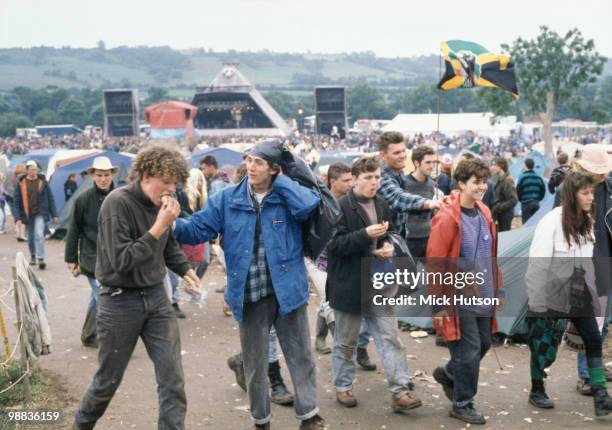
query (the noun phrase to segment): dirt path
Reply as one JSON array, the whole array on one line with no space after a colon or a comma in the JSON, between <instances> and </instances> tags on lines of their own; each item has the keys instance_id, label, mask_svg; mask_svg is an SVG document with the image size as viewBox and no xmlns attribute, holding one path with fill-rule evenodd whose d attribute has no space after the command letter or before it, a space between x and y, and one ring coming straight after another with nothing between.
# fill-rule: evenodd
<instances>
[{"instance_id":1,"label":"dirt path","mask_svg":"<svg viewBox=\"0 0 612 430\"><path fill-rule=\"evenodd\" d=\"M235 384L232 373L226 367L226 358L240 349L236 322L222 314L222 295L213 291L225 281L220 267L215 263L205 277L204 284L210 290L206 306L200 309L188 303L183 306L189 318L179 320L188 403L187 429L251 429L247 397ZM601 422L593 421L592 400L575 393L575 354L563 349L548 381L549 393L558 405L553 411L539 411L527 404L527 390L529 386L528 351L525 346L514 345L497 349L505 370L500 372L493 354L489 353L483 361L477 405L488 418L487 429L610 428L612 420ZM407 347L409 364L413 372L425 371L425 375L416 378L416 394L425 402L423 407L403 416L392 413L379 360L372 343L368 349L380 368L377 372L358 371L355 394L361 404L356 409L343 409L336 402L331 382L330 357L316 354L321 415L325 417L332 429L403 429L407 428L436 429L462 429L467 427L448 417L449 404L438 385L429 376L434 367L445 362L449 356L447 349L435 347L432 336L417 342L403 332L401 336ZM77 402L84 392L96 368L96 350L82 347L79 338L88 300L89 288L85 279L70 277L63 262L63 242L47 241L48 269L39 273L49 298L49 316L53 337L52 354L41 358L41 366L57 375L72 399L66 410L67 419L63 425L54 428L69 428ZM157 397L152 365L139 341L124 379L107 412L97 427L102 430L131 429L156 429ZM13 235L0 236L0 293L6 290L16 250L27 252L27 244L17 244ZM290 408L273 406L273 429L294 429L299 426ZM14 342L14 314L5 308L11 343ZM312 328L318 297L312 296L310 311ZM6 296L1 299L13 308L11 298ZM288 374L283 363L283 375Z\"/></svg>"}]
</instances>

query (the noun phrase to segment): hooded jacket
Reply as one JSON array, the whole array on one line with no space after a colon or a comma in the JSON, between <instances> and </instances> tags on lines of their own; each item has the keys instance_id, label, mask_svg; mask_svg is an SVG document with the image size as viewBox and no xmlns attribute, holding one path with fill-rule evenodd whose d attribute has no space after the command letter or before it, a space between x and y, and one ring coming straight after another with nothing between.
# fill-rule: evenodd
<instances>
[{"instance_id":1,"label":"hooded jacket","mask_svg":"<svg viewBox=\"0 0 612 430\"><path fill-rule=\"evenodd\" d=\"M449 203L443 205L441 209L432 221L432 228L427 247L426 262L428 272L455 273L457 269L457 260L460 256L462 227L461 216L460 194L459 190L453 190ZM482 202L476 201L476 207L484 216L492 237L493 283L494 297L504 298L502 276L496 260L498 243L497 230L489 210ZM434 326L446 341L455 341L461 339L459 312L459 307L452 304L446 307L449 318L444 320L442 324ZM428 293L440 297L452 297L454 293L454 286L449 286L433 283L427 285ZM492 317L492 332L497 332L497 322L495 317Z\"/></svg>"}]
</instances>

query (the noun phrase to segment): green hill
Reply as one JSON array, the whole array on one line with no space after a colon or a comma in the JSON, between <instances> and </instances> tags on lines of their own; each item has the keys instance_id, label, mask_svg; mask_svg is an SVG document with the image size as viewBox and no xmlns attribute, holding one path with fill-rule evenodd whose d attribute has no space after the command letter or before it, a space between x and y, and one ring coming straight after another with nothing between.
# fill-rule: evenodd
<instances>
[{"instance_id":1,"label":"green hill","mask_svg":"<svg viewBox=\"0 0 612 430\"><path fill-rule=\"evenodd\" d=\"M269 52L215 52L203 50L178 51L167 47L119 47L111 49L98 48L84 49L37 47L28 49L24 48L0 49L0 91L6 91L18 86L41 88L51 85L67 88L130 86L145 89L151 86L164 87L170 89L193 89L197 86L206 86L218 72L224 62L239 62L241 71L255 84L268 89L297 90L325 84L350 84L362 80L384 87L400 87L413 86L423 81L434 82L438 75L438 56L407 58L380 58L371 53L361 53L326 55L273 53Z\"/></svg>"}]
</instances>

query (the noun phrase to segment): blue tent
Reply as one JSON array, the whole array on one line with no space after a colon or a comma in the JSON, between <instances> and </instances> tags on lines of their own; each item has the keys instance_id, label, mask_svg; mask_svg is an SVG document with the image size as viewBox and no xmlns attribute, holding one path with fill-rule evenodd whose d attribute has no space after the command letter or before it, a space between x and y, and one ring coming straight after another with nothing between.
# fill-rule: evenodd
<instances>
[{"instance_id":1,"label":"blue tent","mask_svg":"<svg viewBox=\"0 0 612 430\"><path fill-rule=\"evenodd\" d=\"M48 167L49 161L58 150L53 148L54 149L46 149L34 150L30 151L24 155L16 155L11 158L9 171L13 172L15 164L24 164L30 160L36 160L40 167L40 172L46 172Z\"/></svg>"},{"instance_id":2,"label":"blue tent","mask_svg":"<svg viewBox=\"0 0 612 430\"><path fill-rule=\"evenodd\" d=\"M64 185L70 173L75 173L77 176L77 184L80 186L83 181L79 174L91 167L95 157L102 156L108 157L113 165L118 167L122 164L127 171L130 171L132 160L135 155L124 153L120 153L112 151L101 151L88 157L77 160L72 163L61 166L54 172L49 181L58 213L60 213L65 204Z\"/></svg>"},{"instance_id":3,"label":"blue tent","mask_svg":"<svg viewBox=\"0 0 612 430\"><path fill-rule=\"evenodd\" d=\"M199 163L202 158L208 155L214 156L217 161L219 167L227 165L237 166L240 165L243 159L243 154L235 151L224 148L208 148L203 150L191 153L188 159L189 164L194 168L199 168Z\"/></svg>"}]
</instances>

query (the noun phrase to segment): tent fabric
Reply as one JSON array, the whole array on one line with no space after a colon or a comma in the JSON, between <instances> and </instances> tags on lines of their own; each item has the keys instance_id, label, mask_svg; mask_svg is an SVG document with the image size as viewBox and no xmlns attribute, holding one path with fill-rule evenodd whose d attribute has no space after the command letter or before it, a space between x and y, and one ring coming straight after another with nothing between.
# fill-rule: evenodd
<instances>
[{"instance_id":1,"label":"tent fabric","mask_svg":"<svg viewBox=\"0 0 612 430\"><path fill-rule=\"evenodd\" d=\"M113 165L119 167L122 165L129 171L131 167L132 160L134 156L133 154L121 153L110 151L101 151L93 154L86 158L79 159L69 164L65 164L56 170L49 180L49 184L54 197L57 211L61 212L65 204L64 188L63 187L70 173L75 173L77 176L77 184L80 186L84 180L80 177L80 173L91 167L95 157L102 156L108 157Z\"/></svg>"},{"instance_id":2,"label":"tent fabric","mask_svg":"<svg viewBox=\"0 0 612 430\"><path fill-rule=\"evenodd\" d=\"M221 148L208 148L203 150L191 153L188 160L192 167L199 168L199 163L202 158L208 155L214 156L217 161L219 168L226 165L237 166L241 164L243 160L243 154L229 149Z\"/></svg>"},{"instance_id":3,"label":"tent fabric","mask_svg":"<svg viewBox=\"0 0 612 430\"><path fill-rule=\"evenodd\" d=\"M57 151L50 159L46 171L46 178L51 178L55 170L63 165L69 164L80 159L88 158L95 154L99 153L101 151L98 149L75 149L71 150L63 149Z\"/></svg>"},{"instance_id":4,"label":"tent fabric","mask_svg":"<svg viewBox=\"0 0 612 430\"><path fill-rule=\"evenodd\" d=\"M183 129L187 128L189 122L192 122L197 112L197 107L186 103L174 101L170 101L168 102L162 103L147 107L145 110L145 118L150 125L152 129Z\"/></svg>"},{"instance_id":5,"label":"tent fabric","mask_svg":"<svg viewBox=\"0 0 612 430\"><path fill-rule=\"evenodd\" d=\"M185 128L164 128L154 129L152 128L150 132L150 139L177 139L181 140L188 137L188 130Z\"/></svg>"},{"instance_id":6,"label":"tent fabric","mask_svg":"<svg viewBox=\"0 0 612 430\"><path fill-rule=\"evenodd\" d=\"M77 197L89 189L93 186L93 179L88 175L75 193L63 207L60 212L59 217L59 221L55 228L52 238L62 240L67 233L67 229L72 215L74 205ZM120 164L118 170L113 177L115 188L117 188L126 184L129 173L129 167L124 164Z\"/></svg>"},{"instance_id":7,"label":"tent fabric","mask_svg":"<svg viewBox=\"0 0 612 430\"><path fill-rule=\"evenodd\" d=\"M439 115L439 129L441 133L447 136L458 136L464 134L469 131L475 132L479 135L494 138L504 137L510 135L510 131L515 129L517 124L516 116L508 116L498 117L496 122L492 126L491 122L495 116L490 112L484 112L482 113L451 113ZM438 131L438 114L398 114L392 121L383 128L383 131L397 131L407 135L411 135L419 133L430 133Z\"/></svg>"}]
</instances>

